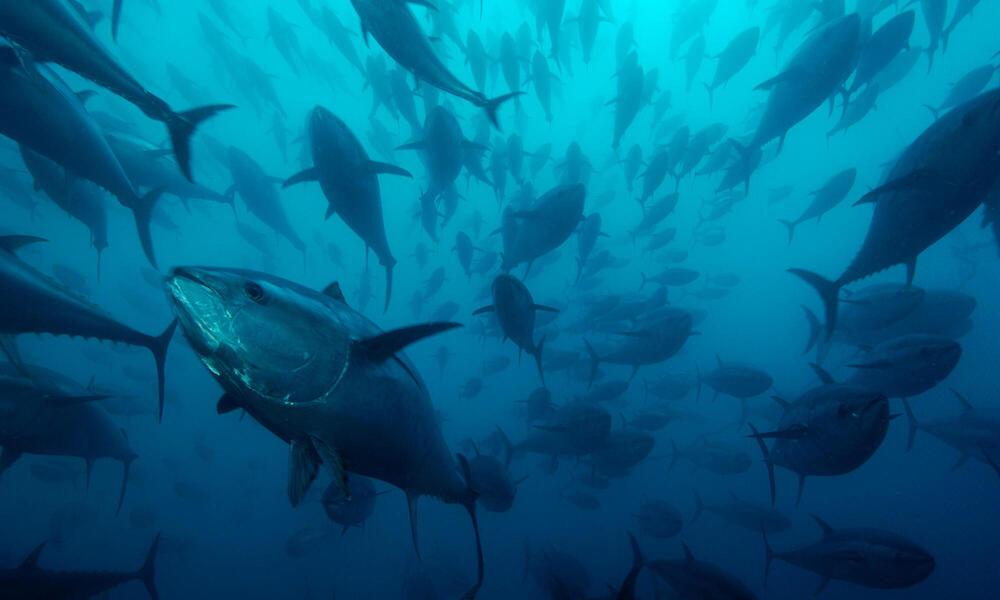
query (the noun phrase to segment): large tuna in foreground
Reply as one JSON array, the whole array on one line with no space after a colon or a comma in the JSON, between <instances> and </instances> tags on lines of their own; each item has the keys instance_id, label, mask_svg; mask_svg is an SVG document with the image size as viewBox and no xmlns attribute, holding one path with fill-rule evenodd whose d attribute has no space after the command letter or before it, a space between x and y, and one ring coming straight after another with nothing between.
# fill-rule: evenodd
<instances>
[{"instance_id":1,"label":"large tuna in foreground","mask_svg":"<svg viewBox=\"0 0 1000 600\"><path fill-rule=\"evenodd\" d=\"M288 493L293 506L300 502L323 464L346 495L348 472L378 479L399 487L407 494L413 536L416 543L416 501L420 495L431 495L450 503L462 504L470 515L477 539L478 581L465 596L472 599L482 584L483 562L475 511L476 494L469 488L469 466L460 454L461 472L444 440L426 386L402 350L410 343L457 326L452 323L432 323L385 332L347 305L335 284L322 293L263 273L229 269L177 268L167 280L167 295L192 348L225 390L217 408L220 413L242 408L291 447Z\"/></svg>"}]
</instances>

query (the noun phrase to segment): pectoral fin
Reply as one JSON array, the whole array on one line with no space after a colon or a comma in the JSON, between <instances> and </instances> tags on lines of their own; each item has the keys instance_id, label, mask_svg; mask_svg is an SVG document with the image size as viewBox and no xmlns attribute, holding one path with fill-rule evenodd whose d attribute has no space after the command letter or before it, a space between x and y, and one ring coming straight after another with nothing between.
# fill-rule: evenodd
<instances>
[{"instance_id":1,"label":"pectoral fin","mask_svg":"<svg viewBox=\"0 0 1000 600\"><path fill-rule=\"evenodd\" d=\"M304 440L292 440L291 447L289 465L288 496L293 507L299 504L316 476L321 459L311 442Z\"/></svg>"}]
</instances>

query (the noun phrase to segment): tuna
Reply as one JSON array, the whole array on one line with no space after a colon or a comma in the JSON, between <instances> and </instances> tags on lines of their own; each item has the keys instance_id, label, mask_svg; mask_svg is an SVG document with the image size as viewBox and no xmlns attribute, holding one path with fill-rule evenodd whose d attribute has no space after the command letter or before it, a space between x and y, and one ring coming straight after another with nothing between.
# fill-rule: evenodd
<instances>
[{"instance_id":1,"label":"tuna","mask_svg":"<svg viewBox=\"0 0 1000 600\"><path fill-rule=\"evenodd\" d=\"M294 230L282 205L276 185L280 180L265 173L260 165L244 152L234 147L229 148L229 166L233 181L229 194L238 194L250 212L277 234L287 239L294 247L305 255L306 245Z\"/></svg>"},{"instance_id":2,"label":"tuna","mask_svg":"<svg viewBox=\"0 0 1000 600\"><path fill-rule=\"evenodd\" d=\"M823 531L823 537L819 542L789 551L775 552L768 543L767 534L763 534L766 552L765 575L765 585L772 560L778 559L820 575L823 579L815 593L822 591L833 578L874 589L897 589L911 587L928 578L935 568L935 559L927 551L903 536L879 529L859 528L835 530L820 518L813 515L814 519Z\"/></svg>"},{"instance_id":3,"label":"tuna","mask_svg":"<svg viewBox=\"0 0 1000 600\"><path fill-rule=\"evenodd\" d=\"M283 184L284 188L305 181L318 181L329 204L326 213L326 219L336 213L363 240L367 249L373 250L386 271L386 311L391 300L393 267L397 262L389 248L385 230L378 174L390 174L412 177L409 172L395 166L371 160L366 153L360 142L343 121L324 108L317 106L312 111L309 121L309 136L314 165L290 178Z\"/></svg>"},{"instance_id":4,"label":"tuna","mask_svg":"<svg viewBox=\"0 0 1000 600\"><path fill-rule=\"evenodd\" d=\"M691 335L693 322L691 314L681 309L670 309L658 322L650 324L642 329L620 333L624 340L611 348L599 354L586 339L584 341L591 358L591 386L596 375L599 364L604 363L627 365L633 367L630 379L635 376L641 366L656 364L667 360L677 353Z\"/></svg>"},{"instance_id":5,"label":"tuna","mask_svg":"<svg viewBox=\"0 0 1000 600\"><path fill-rule=\"evenodd\" d=\"M18 0L4 0L0 5L0 34L26 50L38 61L54 62L111 91L134 105L150 118L162 122L167 126L177 162L186 177L191 178L190 159L190 139L198 125L221 111L234 107L230 105L216 105L206 106L179 113L174 111L166 102L145 89L121 65L116 62L84 23L71 13L71 9L58 0L41 0L27 4Z\"/></svg>"},{"instance_id":6,"label":"tuna","mask_svg":"<svg viewBox=\"0 0 1000 600\"><path fill-rule=\"evenodd\" d=\"M18 366L22 364L15 340L16 336L27 333L90 338L144 347L152 353L156 365L159 409L158 416L162 419L164 395L164 371L167 350L177 322L171 323L160 336L146 335L117 321L18 258L15 254L16 250L28 244L43 241L39 238L23 236L0 236L0 304L7 307L0 317L0 346L10 361Z\"/></svg>"},{"instance_id":7,"label":"tuna","mask_svg":"<svg viewBox=\"0 0 1000 600\"><path fill-rule=\"evenodd\" d=\"M806 392L791 404L783 402L784 412L775 431L760 434L751 422L750 426L763 454L769 473L772 505L775 500L774 465L782 466L800 475L797 502L801 501L806 476L838 476L854 471L865 463L881 445L887 432L890 419L888 398L881 393L853 385L835 383L832 378L821 369L815 368L822 378L823 384ZM773 438L775 443L769 450L763 440Z\"/></svg>"},{"instance_id":8,"label":"tuna","mask_svg":"<svg viewBox=\"0 0 1000 600\"><path fill-rule=\"evenodd\" d=\"M545 340L544 335L536 344L534 340L535 318L535 311L541 310L558 313L558 309L535 303L529 291L523 283L511 276L502 274L495 279L491 287L493 304L477 310L473 314L495 313L504 335L504 340L511 339L519 348L535 358L536 364L544 387L545 380L542 362L542 352Z\"/></svg>"},{"instance_id":9,"label":"tuna","mask_svg":"<svg viewBox=\"0 0 1000 600\"><path fill-rule=\"evenodd\" d=\"M901 263L907 265L907 284L913 281L918 255L964 221L985 199L998 173L996 154L1000 147L1000 111L996 110L1000 97L1000 90L992 90L955 109L931 125L903 153L889 172L883 185L866 194L858 203L874 203L876 211L859 253L840 277L832 281L802 269L789 270L817 290L825 306L827 337L832 334L837 324L838 292L845 285Z\"/></svg>"},{"instance_id":10,"label":"tuna","mask_svg":"<svg viewBox=\"0 0 1000 600\"><path fill-rule=\"evenodd\" d=\"M373 482L370 478L357 475L348 476L347 493L345 495L336 483L331 483L324 492L321 499L322 506L328 518L332 521L342 526L342 534L347 532L350 527L358 527L364 530L364 524L374 512L377 497L382 493L376 492Z\"/></svg>"},{"instance_id":11,"label":"tuna","mask_svg":"<svg viewBox=\"0 0 1000 600\"><path fill-rule=\"evenodd\" d=\"M521 94L516 92L490 99L462 83L446 68L432 48L428 36L424 33L407 4L393 0L350 0L360 18L363 36L367 44L369 33L387 53L401 66L412 73L416 79L484 109L491 122L499 128L496 112L502 103Z\"/></svg>"},{"instance_id":12,"label":"tuna","mask_svg":"<svg viewBox=\"0 0 1000 600\"><path fill-rule=\"evenodd\" d=\"M756 600L756 597L748 587L735 577L716 566L696 559L686 544L682 544L685 554L684 559L647 561L644 566L668 584L681 598L711 598L715 600Z\"/></svg>"},{"instance_id":13,"label":"tuna","mask_svg":"<svg viewBox=\"0 0 1000 600\"><path fill-rule=\"evenodd\" d=\"M47 543L40 544L17 568L0 571L0 594L13 598L33 597L42 598L83 598L95 596L134 580L142 582L151 599L156 600L159 596L154 582L155 568L155 561L159 540L158 534L149 549L144 564L135 572L94 571L55 571L38 567L38 560Z\"/></svg>"},{"instance_id":14,"label":"tuna","mask_svg":"<svg viewBox=\"0 0 1000 600\"><path fill-rule=\"evenodd\" d=\"M809 194L814 196L813 200L803 213L795 221L778 220L789 229L789 243L791 243L796 226L815 217L818 223L825 213L837 206L843 200L853 187L856 177L856 169L850 168L836 174L829 179L819 188Z\"/></svg>"},{"instance_id":15,"label":"tuna","mask_svg":"<svg viewBox=\"0 0 1000 600\"><path fill-rule=\"evenodd\" d=\"M75 95L49 71L43 72L35 69L30 62L22 66L15 51L9 47L0 47L0 87L6 90L0 103L0 133L64 168L68 174L84 178L107 190L132 212L143 251L151 264L156 265L150 226L154 206L163 190L153 190L142 197L137 193L96 124ZM0 33L6 25L4 11L13 10L0 1ZM36 5L40 11L51 3L47 0Z\"/></svg>"},{"instance_id":16,"label":"tuna","mask_svg":"<svg viewBox=\"0 0 1000 600\"><path fill-rule=\"evenodd\" d=\"M13 365L5 364L0 367L0 389L5 407L3 423L0 427L0 474L12 465L24 454L77 457L86 460L86 480L88 487L93 464L100 458L112 458L123 463L123 476L116 513L120 512L127 487L130 465L138 457L130 446L124 431L118 428L104 409L96 402L108 396L93 394L75 383L56 373L36 367L25 367L32 379L23 378Z\"/></svg>"},{"instance_id":17,"label":"tuna","mask_svg":"<svg viewBox=\"0 0 1000 600\"><path fill-rule=\"evenodd\" d=\"M711 107L714 103L714 91L721 86L725 87L729 80L743 69L756 52L760 34L760 27L751 27L734 37L716 57L718 61L715 74L711 84L704 84L708 92Z\"/></svg>"},{"instance_id":18,"label":"tuna","mask_svg":"<svg viewBox=\"0 0 1000 600\"><path fill-rule=\"evenodd\" d=\"M771 507L742 500L733 493L729 502L713 505L705 504L699 494L695 492L696 511L692 518L692 522L698 519L703 512L707 512L717 516L728 523L741 527L753 532L762 532L771 534L786 531L791 528L791 522L785 514Z\"/></svg>"},{"instance_id":19,"label":"tuna","mask_svg":"<svg viewBox=\"0 0 1000 600\"><path fill-rule=\"evenodd\" d=\"M460 455L457 465L444 440L426 387L402 349L411 343L458 326L451 323L424 324L385 332L346 304L336 285L327 295L270 275L230 269L176 268L166 282L168 297L192 348L225 390L217 408L220 413L241 408L291 447L288 495L293 506L300 503L322 464L346 496L348 471L387 482L407 492L412 532L416 544L416 501L423 494L466 507L476 534L478 579L465 596L471 600L482 584L483 561L475 510L476 495L469 487L469 462Z\"/></svg>"},{"instance_id":20,"label":"tuna","mask_svg":"<svg viewBox=\"0 0 1000 600\"><path fill-rule=\"evenodd\" d=\"M528 263L525 277L535 260L561 246L578 227L583 217L583 208L586 196L586 188L580 184L557 186L533 202L530 206L519 210L511 209L504 214L504 223L501 231L504 245L502 270L506 273L521 263Z\"/></svg>"}]
</instances>

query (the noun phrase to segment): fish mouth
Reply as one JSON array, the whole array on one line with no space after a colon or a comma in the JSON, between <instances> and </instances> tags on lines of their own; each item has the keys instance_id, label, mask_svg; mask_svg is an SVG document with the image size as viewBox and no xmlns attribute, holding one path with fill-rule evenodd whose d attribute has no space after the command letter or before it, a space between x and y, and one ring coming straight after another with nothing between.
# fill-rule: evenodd
<instances>
[{"instance_id":1,"label":"fish mouth","mask_svg":"<svg viewBox=\"0 0 1000 600\"><path fill-rule=\"evenodd\" d=\"M172 309L189 341L204 354L214 354L224 343L226 336L220 328L222 324L231 322L232 316L226 307L219 293L211 283L211 278L204 272L194 269L181 267L174 269L164 282Z\"/></svg>"}]
</instances>

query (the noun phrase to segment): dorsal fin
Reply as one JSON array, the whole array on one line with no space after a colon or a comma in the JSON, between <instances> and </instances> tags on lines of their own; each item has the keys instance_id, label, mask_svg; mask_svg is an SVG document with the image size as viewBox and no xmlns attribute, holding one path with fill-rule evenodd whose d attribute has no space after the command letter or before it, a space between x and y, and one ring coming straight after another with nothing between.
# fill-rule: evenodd
<instances>
[{"instance_id":1,"label":"dorsal fin","mask_svg":"<svg viewBox=\"0 0 1000 600\"><path fill-rule=\"evenodd\" d=\"M346 301L339 283L339 282L334 281L321 291L325 295L346 305L347 305Z\"/></svg>"},{"instance_id":2,"label":"dorsal fin","mask_svg":"<svg viewBox=\"0 0 1000 600\"><path fill-rule=\"evenodd\" d=\"M354 343L353 349L372 362L381 363L387 360L402 350L407 346L422 339L454 328L461 327L461 324L450 322L436 322L400 328L383 333Z\"/></svg>"},{"instance_id":3,"label":"dorsal fin","mask_svg":"<svg viewBox=\"0 0 1000 600\"><path fill-rule=\"evenodd\" d=\"M28 555L22 563L19 568L25 570L38 569L37 565L39 557L47 542L42 542Z\"/></svg>"},{"instance_id":4,"label":"dorsal fin","mask_svg":"<svg viewBox=\"0 0 1000 600\"><path fill-rule=\"evenodd\" d=\"M834 529L822 519L813 513L811 516L822 529L824 534L824 537L828 537L834 533Z\"/></svg>"},{"instance_id":5,"label":"dorsal fin","mask_svg":"<svg viewBox=\"0 0 1000 600\"><path fill-rule=\"evenodd\" d=\"M40 237L20 235L9 235L5 236L0 236L0 249L4 250L14 255L18 249L27 245L38 242L47 242L48 240Z\"/></svg>"},{"instance_id":6,"label":"dorsal fin","mask_svg":"<svg viewBox=\"0 0 1000 600\"><path fill-rule=\"evenodd\" d=\"M825 384L832 384L836 382L831 375L822 367L816 363L809 363L809 365L813 370L816 374L819 379Z\"/></svg>"}]
</instances>

